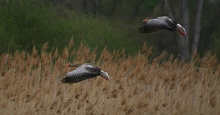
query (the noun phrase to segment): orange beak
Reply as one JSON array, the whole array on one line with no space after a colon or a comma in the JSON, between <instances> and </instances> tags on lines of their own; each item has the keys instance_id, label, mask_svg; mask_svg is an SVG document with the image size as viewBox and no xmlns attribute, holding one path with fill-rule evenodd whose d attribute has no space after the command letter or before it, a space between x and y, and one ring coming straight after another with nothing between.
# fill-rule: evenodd
<instances>
[{"instance_id":1,"label":"orange beak","mask_svg":"<svg viewBox=\"0 0 220 115\"><path fill-rule=\"evenodd\" d=\"M182 31L178 30L179 34L184 37L188 36L186 32L184 31Z\"/></svg>"}]
</instances>

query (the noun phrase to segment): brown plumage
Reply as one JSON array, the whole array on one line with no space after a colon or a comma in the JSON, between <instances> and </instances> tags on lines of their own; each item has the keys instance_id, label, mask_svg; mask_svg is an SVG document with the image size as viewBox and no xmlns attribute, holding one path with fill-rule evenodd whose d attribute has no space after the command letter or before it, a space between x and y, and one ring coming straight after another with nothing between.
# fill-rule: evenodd
<instances>
[{"instance_id":1,"label":"brown plumage","mask_svg":"<svg viewBox=\"0 0 220 115\"><path fill-rule=\"evenodd\" d=\"M186 36L187 34L185 30L185 28L184 28L178 23L174 20L166 16L160 16L162 17L152 18L147 18L143 20L144 24L144 26L139 28L138 27L138 31L141 33L145 33L148 34L162 31L163 30L176 31L182 36Z\"/></svg>"},{"instance_id":2,"label":"brown plumage","mask_svg":"<svg viewBox=\"0 0 220 115\"><path fill-rule=\"evenodd\" d=\"M62 83L76 83L87 79L94 78L100 75L103 78L107 80L110 80L108 73L104 71L96 66L92 65L88 63L82 64L75 64L70 63L66 64L66 67L77 67L76 69L72 71L67 73L64 78L61 79Z\"/></svg>"}]
</instances>

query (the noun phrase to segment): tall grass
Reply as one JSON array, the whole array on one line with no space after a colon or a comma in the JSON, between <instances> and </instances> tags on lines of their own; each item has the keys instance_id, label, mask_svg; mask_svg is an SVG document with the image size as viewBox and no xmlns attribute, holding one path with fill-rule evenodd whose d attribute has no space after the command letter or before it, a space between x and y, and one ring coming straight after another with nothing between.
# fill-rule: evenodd
<instances>
[{"instance_id":1,"label":"tall grass","mask_svg":"<svg viewBox=\"0 0 220 115\"><path fill-rule=\"evenodd\" d=\"M190 63L186 63L179 61L171 56L169 60L163 61L165 53L153 59L153 63L149 63L148 56L151 56L151 50L145 47L135 56L125 56L124 50L116 51L111 53L105 48L99 57L96 56L96 51L92 51L89 47L81 44L78 50L69 50L75 44L71 43L63 49L63 54L59 55L57 50L47 52L48 44L43 45L40 54L34 47L31 54L25 51L19 52L2 54L0 58L0 108L1 114L7 115L18 114L103 114L118 115L128 114L133 115L148 114L152 115L156 114L163 115L163 114L190 115L207 114L216 115L220 114L220 85L219 76L220 68L215 56L208 54L202 58L196 58ZM76 84L62 84L60 78L67 72L73 69L62 67L66 62L81 63L89 62L98 66L109 73L111 80L107 81L99 77L92 79L86 80Z\"/></svg>"}]
</instances>

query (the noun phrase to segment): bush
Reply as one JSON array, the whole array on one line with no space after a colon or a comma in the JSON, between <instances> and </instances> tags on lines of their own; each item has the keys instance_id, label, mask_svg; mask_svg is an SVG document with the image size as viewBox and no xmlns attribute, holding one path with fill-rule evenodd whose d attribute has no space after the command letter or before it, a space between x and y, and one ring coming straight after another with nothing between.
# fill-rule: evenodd
<instances>
[{"instance_id":1,"label":"bush","mask_svg":"<svg viewBox=\"0 0 220 115\"><path fill-rule=\"evenodd\" d=\"M18 1L1 2L2 11L0 9L0 37L1 35L0 44L1 46L0 53L6 52L6 49L10 48L11 51L20 50L24 50L31 51L32 47L35 45L38 50L44 43L48 41L50 49L54 47L61 49L67 44L72 36L74 40L74 47L79 47L80 41L92 48L97 47L99 54L103 48L107 46L112 52L115 49L121 49L125 47L129 50L126 52L132 53L137 52L139 47L131 40L126 37L121 30L123 29L122 27L117 29L112 26L112 22L100 16L94 17L85 14L79 11L68 10L65 6L54 6L49 4L45 4L31 0L22 0Z\"/></svg>"}]
</instances>

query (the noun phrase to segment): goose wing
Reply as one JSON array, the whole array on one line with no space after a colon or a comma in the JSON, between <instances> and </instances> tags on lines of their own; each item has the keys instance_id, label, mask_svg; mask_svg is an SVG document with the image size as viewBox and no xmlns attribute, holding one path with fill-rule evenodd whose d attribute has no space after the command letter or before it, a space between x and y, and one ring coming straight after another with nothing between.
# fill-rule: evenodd
<instances>
[{"instance_id":1,"label":"goose wing","mask_svg":"<svg viewBox=\"0 0 220 115\"><path fill-rule=\"evenodd\" d=\"M148 34L158 32L162 30L160 29L156 29L148 28L144 26L139 28L138 29L139 33L147 33Z\"/></svg>"},{"instance_id":2,"label":"goose wing","mask_svg":"<svg viewBox=\"0 0 220 115\"><path fill-rule=\"evenodd\" d=\"M60 80L64 83L75 83L88 79L96 77L98 74L96 73L90 73L92 72L85 70L87 69L78 69L74 70L66 74L64 78L63 78Z\"/></svg>"},{"instance_id":3,"label":"goose wing","mask_svg":"<svg viewBox=\"0 0 220 115\"><path fill-rule=\"evenodd\" d=\"M145 26L138 28L138 31L141 33L151 33L158 32L164 30L168 30L172 31L175 29L171 26L173 25L171 21L169 19L165 18L156 18L154 19L150 19L144 23L145 25Z\"/></svg>"}]
</instances>

